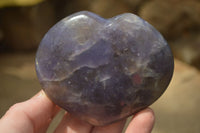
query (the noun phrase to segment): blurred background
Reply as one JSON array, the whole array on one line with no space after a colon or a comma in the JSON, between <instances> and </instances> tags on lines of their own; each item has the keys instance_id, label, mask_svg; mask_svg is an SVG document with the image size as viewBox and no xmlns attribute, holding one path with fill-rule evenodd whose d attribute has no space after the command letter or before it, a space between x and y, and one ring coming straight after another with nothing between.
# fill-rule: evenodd
<instances>
[{"instance_id":1,"label":"blurred background","mask_svg":"<svg viewBox=\"0 0 200 133\"><path fill-rule=\"evenodd\" d=\"M200 106L198 105L200 101L200 0L134 0L0 0L0 117L4 114L9 107L15 103L25 100L37 93L41 88L37 79L35 72L34 60L36 51L40 41L49 28L61 19L75 12L86 10L96 13L103 17L108 18L122 13L129 12L134 13L146 20L161 32L171 47L175 58L175 68L174 75L169 87L161 98L151 106L154 109L156 117L156 123L152 133L186 133L190 132L195 133L200 133ZM51 133L63 114L62 110L47 132Z\"/></svg>"}]
</instances>

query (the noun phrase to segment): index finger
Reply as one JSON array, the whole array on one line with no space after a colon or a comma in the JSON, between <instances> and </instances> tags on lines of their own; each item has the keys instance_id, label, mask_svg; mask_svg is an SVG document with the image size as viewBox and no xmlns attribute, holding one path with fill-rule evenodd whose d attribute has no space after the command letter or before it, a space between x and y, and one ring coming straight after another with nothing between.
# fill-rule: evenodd
<instances>
[{"instance_id":1,"label":"index finger","mask_svg":"<svg viewBox=\"0 0 200 133\"><path fill-rule=\"evenodd\" d=\"M17 131L21 133L26 132L34 132L45 131L53 117L55 116L59 109L54 103L50 101L44 93L45 92L41 91L39 93L30 99L24 102L13 105L6 113L2 118L0 121L0 126L1 124L0 130L1 132L1 128L7 127L8 128L4 130L14 130L15 132ZM6 125L4 126L1 125Z\"/></svg>"}]
</instances>

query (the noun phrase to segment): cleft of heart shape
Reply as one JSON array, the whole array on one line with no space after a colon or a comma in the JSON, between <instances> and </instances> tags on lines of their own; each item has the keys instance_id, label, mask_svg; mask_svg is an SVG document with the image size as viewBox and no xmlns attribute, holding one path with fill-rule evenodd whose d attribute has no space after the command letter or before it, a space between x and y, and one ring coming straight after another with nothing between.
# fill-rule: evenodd
<instances>
[{"instance_id":1,"label":"cleft of heart shape","mask_svg":"<svg viewBox=\"0 0 200 133\"><path fill-rule=\"evenodd\" d=\"M167 43L160 33L146 21L135 15L130 13L126 13L109 19L105 19L91 12L83 11L71 15L63 19L53 26L45 35L41 42L36 55L36 70L38 78L45 93L52 101L73 115L94 125L105 125L125 118L147 107L157 100L163 93L169 84L173 74L174 65L173 56Z\"/></svg>"}]
</instances>

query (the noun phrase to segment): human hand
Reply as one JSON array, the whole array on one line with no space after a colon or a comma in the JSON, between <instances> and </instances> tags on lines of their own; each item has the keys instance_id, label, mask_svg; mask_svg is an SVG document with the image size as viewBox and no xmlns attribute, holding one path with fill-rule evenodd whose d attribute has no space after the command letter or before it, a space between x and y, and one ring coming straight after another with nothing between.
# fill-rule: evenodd
<instances>
[{"instance_id":1,"label":"human hand","mask_svg":"<svg viewBox=\"0 0 200 133\"><path fill-rule=\"evenodd\" d=\"M43 91L42 91L37 94L37 95L30 99L24 102L13 105L0 120L0 133L45 133L49 125L54 117L59 111L59 107L57 106L49 100L46 96ZM109 125L96 127L91 125L72 116L68 113L66 113L58 126L55 131L55 133L121 133L124 127L126 121L125 119L115 123ZM150 133L152 129L154 124L154 120L155 120L153 111L149 108L148 108L139 112L135 115L134 116L128 126L125 133Z\"/></svg>"}]
</instances>

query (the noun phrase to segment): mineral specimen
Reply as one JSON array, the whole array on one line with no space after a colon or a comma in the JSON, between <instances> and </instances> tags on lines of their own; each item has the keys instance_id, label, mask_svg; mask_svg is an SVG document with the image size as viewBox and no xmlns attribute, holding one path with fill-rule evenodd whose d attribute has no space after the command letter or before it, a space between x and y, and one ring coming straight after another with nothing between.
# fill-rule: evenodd
<instances>
[{"instance_id":1,"label":"mineral specimen","mask_svg":"<svg viewBox=\"0 0 200 133\"><path fill-rule=\"evenodd\" d=\"M94 125L103 125L111 123L131 115L147 107L160 97L167 87L172 77L174 64L173 61L173 57L169 46L160 33L144 20L133 14L127 13L108 19L101 18L97 15L87 11L83 11L72 15L63 19L50 29L44 37L41 42L36 55L36 69L38 77L43 89L49 98L55 103L66 110L73 115Z\"/></svg>"}]
</instances>

